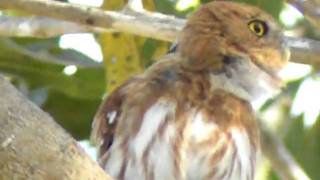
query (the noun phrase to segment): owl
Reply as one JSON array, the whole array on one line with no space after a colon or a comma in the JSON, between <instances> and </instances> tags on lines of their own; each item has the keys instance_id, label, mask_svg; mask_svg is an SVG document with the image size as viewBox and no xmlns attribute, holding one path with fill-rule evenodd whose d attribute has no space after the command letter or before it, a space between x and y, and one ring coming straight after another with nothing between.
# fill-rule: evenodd
<instances>
[{"instance_id":1,"label":"owl","mask_svg":"<svg viewBox=\"0 0 320 180\"><path fill-rule=\"evenodd\" d=\"M200 7L189 19L177 38L177 42L170 51L143 73L128 80L111 93L102 103L94 119L93 125L92 136L97 143L99 150L98 160L107 173L116 179L145 180L154 179L159 180L200 179L229 180L250 180L254 179L257 154L259 150L259 134L253 109L252 102L263 97L269 97L278 92L282 85L277 73L287 62L289 58L288 48L283 40L283 35L280 28L272 17L256 7L233 2L213 1Z\"/></svg>"}]
</instances>

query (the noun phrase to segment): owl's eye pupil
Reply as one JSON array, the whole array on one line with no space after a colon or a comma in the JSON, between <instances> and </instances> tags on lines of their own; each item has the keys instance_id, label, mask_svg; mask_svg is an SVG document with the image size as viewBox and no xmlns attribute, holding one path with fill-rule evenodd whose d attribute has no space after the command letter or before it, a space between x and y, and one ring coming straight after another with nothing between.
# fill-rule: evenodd
<instances>
[{"instance_id":1,"label":"owl's eye pupil","mask_svg":"<svg viewBox=\"0 0 320 180\"><path fill-rule=\"evenodd\" d=\"M258 34L260 34L262 30L262 27L257 24L254 24L254 28L253 26L255 32Z\"/></svg>"},{"instance_id":2,"label":"owl's eye pupil","mask_svg":"<svg viewBox=\"0 0 320 180\"><path fill-rule=\"evenodd\" d=\"M259 37L261 37L267 34L268 30L268 26L267 25L264 21L258 20L253 20L248 23L249 30L250 30Z\"/></svg>"}]
</instances>

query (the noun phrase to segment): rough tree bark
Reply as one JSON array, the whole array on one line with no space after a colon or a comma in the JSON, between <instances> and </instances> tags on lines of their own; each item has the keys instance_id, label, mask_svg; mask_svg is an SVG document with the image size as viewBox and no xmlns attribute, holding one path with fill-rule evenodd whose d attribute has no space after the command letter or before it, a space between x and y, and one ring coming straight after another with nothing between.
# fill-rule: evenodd
<instances>
[{"instance_id":1,"label":"rough tree bark","mask_svg":"<svg viewBox=\"0 0 320 180\"><path fill-rule=\"evenodd\" d=\"M32 103L20 93L6 80L0 75L0 125L1 129L0 134L0 179L8 180L13 179L30 179L34 180L43 179L50 180L55 179L59 180L64 179L81 179L90 180L111 179L95 162L88 157L75 140L58 125L54 121L49 115Z\"/></svg>"}]
</instances>

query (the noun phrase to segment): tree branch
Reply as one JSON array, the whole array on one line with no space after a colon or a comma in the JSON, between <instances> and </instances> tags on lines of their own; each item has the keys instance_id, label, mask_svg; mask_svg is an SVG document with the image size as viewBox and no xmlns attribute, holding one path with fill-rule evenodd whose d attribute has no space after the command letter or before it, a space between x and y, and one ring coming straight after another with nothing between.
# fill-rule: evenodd
<instances>
[{"instance_id":1,"label":"tree branch","mask_svg":"<svg viewBox=\"0 0 320 180\"><path fill-rule=\"evenodd\" d=\"M185 19L179 19L172 16L165 15L158 13L153 13L145 11L140 12L130 11L117 12L111 11L104 11L98 8L60 2L54 1L30 0L0 0L0 8L11 9L17 9L32 13L37 15L50 17L73 22L84 26L76 28L71 32L82 32L86 30L89 32L96 32L98 33L112 29L113 30L130 33L146 37L168 41L174 41L178 33L182 28L185 23ZM304 39L292 37L286 37L292 53L292 60L296 62L315 65L320 67L320 42L308 39ZM11 25L11 31L7 33L7 36L20 36L28 33L19 33L19 25L15 31ZM61 30L56 32L56 34L48 27L43 27L43 31L51 32L50 36L65 34ZM5 34L5 29L0 30L4 36ZM36 36L40 36L44 37L44 35L39 35L36 33ZM70 33L70 28L65 32ZM16 35L12 33L16 31ZM32 32L37 32L36 29ZM34 25L36 21L33 21ZM76 26L74 23L72 26ZM98 29L94 27L99 27Z\"/></svg>"},{"instance_id":2,"label":"tree branch","mask_svg":"<svg viewBox=\"0 0 320 180\"><path fill-rule=\"evenodd\" d=\"M71 52L63 54L59 56L56 56L52 54L48 50L44 48L36 49L30 49L24 46L20 45L11 39L7 38L2 38L0 41L6 46L14 50L19 53L27 56L39 61L47 62L56 64L65 65L75 65L79 67L83 67L98 68L102 67L101 64L93 61L84 57L80 56L73 57L71 53Z\"/></svg>"},{"instance_id":3,"label":"tree branch","mask_svg":"<svg viewBox=\"0 0 320 180\"><path fill-rule=\"evenodd\" d=\"M99 32L104 32L107 30L90 26L80 25L75 23L64 21L43 17L20 17L0 16L0 36L17 37L27 37L46 38L55 37L59 35L71 33Z\"/></svg>"},{"instance_id":4,"label":"tree branch","mask_svg":"<svg viewBox=\"0 0 320 180\"><path fill-rule=\"evenodd\" d=\"M320 69L320 42L311 39L301 38L290 37L286 37L287 44L290 46L291 56L291 61L304 64L308 64L313 65L316 69Z\"/></svg>"},{"instance_id":5,"label":"tree branch","mask_svg":"<svg viewBox=\"0 0 320 180\"><path fill-rule=\"evenodd\" d=\"M138 13L137 11L134 15L125 14L124 12L104 11L98 8L66 3L55 1L31 0L0 0L0 8L21 10L32 13L37 15L60 19L84 25L101 27L108 29L115 29L122 32L125 32L148 37L156 37L157 39L169 41L174 39L176 34L184 24L184 20L174 18L173 16L168 16L157 13Z\"/></svg>"},{"instance_id":6,"label":"tree branch","mask_svg":"<svg viewBox=\"0 0 320 180\"><path fill-rule=\"evenodd\" d=\"M0 103L0 179L98 179L100 180L111 179L94 161L90 159L77 143L58 125L54 121L48 114L43 111L24 97L0 75L0 95L1 93Z\"/></svg>"},{"instance_id":7,"label":"tree branch","mask_svg":"<svg viewBox=\"0 0 320 180\"><path fill-rule=\"evenodd\" d=\"M263 154L267 157L271 164L274 171L284 180L310 180L310 179L300 166L297 163L293 158L281 141L273 134L267 130L265 128L263 125L260 125L261 139L261 147Z\"/></svg>"},{"instance_id":8,"label":"tree branch","mask_svg":"<svg viewBox=\"0 0 320 180\"><path fill-rule=\"evenodd\" d=\"M309 22L315 26L315 27L320 28L320 3L314 0L288 0L286 1L295 7L302 13L303 13L306 18L307 18Z\"/></svg>"}]
</instances>

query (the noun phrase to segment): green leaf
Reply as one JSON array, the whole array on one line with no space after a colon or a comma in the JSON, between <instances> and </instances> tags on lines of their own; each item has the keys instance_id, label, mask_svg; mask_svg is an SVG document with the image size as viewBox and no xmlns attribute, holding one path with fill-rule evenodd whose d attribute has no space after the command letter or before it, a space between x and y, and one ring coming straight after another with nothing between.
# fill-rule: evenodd
<instances>
[{"instance_id":1,"label":"green leaf","mask_svg":"<svg viewBox=\"0 0 320 180\"><path fill-rule=\"evenodd\" d=\"M52 115L55 120L69 132L72 136L78 140L88 139L91 129L91 124L95 113L98 108L99 102L100 104L100 99L84 99L72 97L66 95L62 93L58 92L54 90L50 90L48 96L46 103L42 107L45 111Z\"/></svg>"},{"instance_id":2,"label":"green leaf","mask_svg":"<svg viewBox=\"0 0 320 180\"><path fill-rule=\"evenodd\" d=\"M104 91L104 74L103 69L97 68L78 68L78 71L73 75L69 76L63 73L64 66L51 63L46 63L40 60L33 56L30 56L21 52L22 51L12 48L7 42L11 39L1 38L0 41L0 71L10 74L14 76L25 80L27 84L30 89L39 88L39 87L53 89L57 91L61 92L69 96L80 98L89 99L99 99L101 95Z\"/></svg>"},{"instance_id":3,"label":"green leaf","mask_svg":"<svg viewBox=\"0 0 320 180\"><path fill-rule=\"evenodd\" d=\"M283 7L284 3L282 0L235 0L236 2L240 2L249 4L254 5L264 10L269 13L276 19L278 19L280 13Z\"/></svg>"},{"instance_id":4,"label":"green leaf","mask_svg":"<svg viewBox=\"0 0 320 180\"><path fill-rule=\"evenodd\" d=\"M318 117L317 121L312 128L304 128L303 119L302 115L292 120L293 121L289 127L289 130L285 138L286 145L291 152L304 169L311 179L320 179L320 173L319 169L320 165L320 140L319 142L320 136L320 117Z\"/></svg>"}]
</instances>

